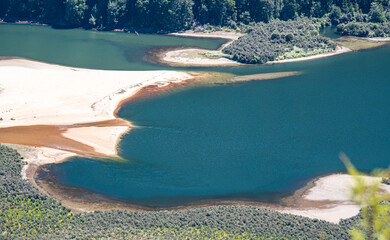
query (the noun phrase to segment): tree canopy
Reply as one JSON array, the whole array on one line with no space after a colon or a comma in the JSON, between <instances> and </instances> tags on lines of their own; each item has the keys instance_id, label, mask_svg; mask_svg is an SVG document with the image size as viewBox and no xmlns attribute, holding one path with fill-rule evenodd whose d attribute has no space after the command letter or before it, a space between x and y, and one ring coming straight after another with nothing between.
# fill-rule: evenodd
<instances>
[{"instance_id":1,"label":"tree canopy","mask_svg":"<svg viewBox=\"0 0 390 240\"><path fill-rule=\"evenodd\" d=\"M157 32L162 31L175 31L188 29L194 26L209 24L215 26L228 26L235 29L241 24L247 24L251 22L268 22L274 19L288 20L303 16L313 18L329 17L333 20L343 22L340 18L355 21L362 15L368 15L368 20L372 22L388 22L390 18L389 1L385 0L38 0L0 0L0 18L9 21L30 21L63 26L105 29L109 30L115 28L132 28L147 31Z\"/></svg>"}]
</instances>

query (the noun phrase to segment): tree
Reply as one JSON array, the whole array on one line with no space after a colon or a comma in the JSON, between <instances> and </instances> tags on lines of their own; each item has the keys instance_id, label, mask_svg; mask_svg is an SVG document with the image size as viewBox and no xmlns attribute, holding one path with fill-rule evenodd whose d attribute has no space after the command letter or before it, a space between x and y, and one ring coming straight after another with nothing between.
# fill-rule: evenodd
<instances>
[{"instance_id":1,"label":"tree","mask_svg":"<svg viewBox=\"0 0 390 240\"><path fill-rule=\"evenodd\" d=\"M334 23L338 23L340 18L342 14L340 7L333 5L332 4L331 11L329 17L332 21Z\"/></svg>"},{"instance_id":2,"label":"tree","mask_svg":"<svg viewBox=\"0 0 390 240\"><path fill-rule=\"evenodd\" d=\"M81 26L83 22L85 14L85 12L88 8L86 4L86 0L66 0L65 5L65 20L69 25L74 26Z\"/></svg>"},{"instance_id":3,"label":"tree","mask_svg":"<svg viewBox=\"0 0 390 240\"><path fill-rule=\"evenodd\" d=\"M380 192L380 180L366 181L362 176L363 174L358 171L351 163L344 153L339 156L346 166L348 171L354 178L354 184L352 188L351 200L362 207L361 213L362 219L357 226L350 231L352 240L386 240L390 239L390 204L388 201L390 198L389 194ZM373 171L373 175L381 177L389 177L390 169L386 171L380 170Z\"/></svg>"},{"instance_id":4,"label":"tree","mask_svg":"<svg viewBox=\"0 0 390 240\"><path fill-rule=\"evenodd\" d=\"M296 18L298 14L297 12L298 8L298 3L297 5L296 0L292 0L287 2L286 2L281 12L281 16L280 16L282 20L296 19L294 18Z\"/></svg>"},{"instance_id":5,"label":"tree","mask_svg":"<svg viewBox=\"0 0 390 240\"><path fill-rule=\"evenodd\" d=\"M252 19L257 22L261 21L265 22L269 22L273 17L274 9L274 4L273 0L252 0L251 15Z\"/></svg>"},{"instance_id":6,"label":"tree","mask_svg":"<svg viewBox=\"0 0 390 240\"><path fill-rule=\"evenodd\" d=\"M369 14L369 18L371 22L377 22L381 23L386 21L385 15L384 12L383 7L382 5L375 2L374 1L371 5L370 11Z\"/></svg>"},{"instance_id":7,"label":"tree","mask_svg":"<svg viewBox=\"0 0 390 240\"><path fill-rule=\"evenodd\" d=\"M286 41L289 42L293 40L294 39L294 35L292 33L288 33L285 37Z\"/></svg>"},{"instance_id":8,"label":"tree","mask_svg":"<svg viewBox=\"0 0 390 240\"><path fill-rule=\"evenodd\" d=\"M113 0L108 2L107 11L107 27L111 28L115 28L118 24L123 18L125 14L126 10L126 0Z\"/></svg>"}]
</instances>

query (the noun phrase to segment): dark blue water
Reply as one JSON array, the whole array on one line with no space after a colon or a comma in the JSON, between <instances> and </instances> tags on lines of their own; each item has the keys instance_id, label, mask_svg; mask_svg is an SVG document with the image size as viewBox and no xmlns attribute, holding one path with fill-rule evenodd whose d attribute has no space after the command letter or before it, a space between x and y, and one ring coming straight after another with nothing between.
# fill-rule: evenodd
<instances>
[{"instance_id":1,"label":"dark blue water","mask_svg":"<svg viewBox=\"0 0 390 240\"><path fill-rule=\"evenodd\" d=\"M346 170L337 155L344 151L359 169L366 170L389 167L390 158L390 47L351 53L308 62L264 66L247 66L223 69L240 74L249 74L271 70L275 71L298 70L303 71L302 75L283 79L193 88L139 102L125 104L118 114L139 126L123 137L119 147L120 155L127 160L106 162L98 160L82 158L73 158L66 162L51 166L51 171L61 183L84 188L108 195L146 203L152 200L157 207L160 199L165 201L182 197L213 197L230 196L252 198L278 193L291 193L311 178L328 173Z\"/></svg>"}]
</instances>

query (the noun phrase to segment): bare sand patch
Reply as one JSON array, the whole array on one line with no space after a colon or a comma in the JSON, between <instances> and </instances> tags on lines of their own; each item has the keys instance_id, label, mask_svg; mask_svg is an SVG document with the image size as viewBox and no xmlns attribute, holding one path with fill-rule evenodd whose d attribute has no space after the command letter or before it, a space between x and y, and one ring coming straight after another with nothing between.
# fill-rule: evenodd
<instances>
[{"instance_id":1,"label":"bare sand patch","mask_svg":"<svg viewBox=\"0 0 390 240\"><path fill-rule=\"evenodd\" d=\"M360 207L350 201L351 188L353 184L353 176L346 174L334 174L319 178L313 182L313 186L303 190L299 195L294 198L301 198L299 200L295 199L296 206L289 208L278 210L283 213L289 213L302 216L324 220L335 223L337 223L342 219L349 218L358 214L360 210ZM362 176L366 182L375 181L381 182L381 178L365 176ZM381 189L386 192L390 193L390 185L381 184Z\"/></svg>"}]
</instances>

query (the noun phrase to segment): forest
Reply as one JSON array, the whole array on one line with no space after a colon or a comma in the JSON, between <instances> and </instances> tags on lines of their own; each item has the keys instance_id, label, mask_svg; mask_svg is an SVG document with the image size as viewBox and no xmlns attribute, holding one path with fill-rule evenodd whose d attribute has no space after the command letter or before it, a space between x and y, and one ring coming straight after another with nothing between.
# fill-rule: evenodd
<instances>
[{"instance_id":1,"label":"forest","mask_svg":"<svg viewBox=\"0 0 390 240\"><path fill-rule=\"evenodd\" d=\"M22 158L16 151L0 144L0 239L7 239L147 239L282 239L297 239L306 240L323 239L334 240L350 239L348 231L360 220L359 216L340 221L339 225L323 221L251 207L241 206L216 206L174 211L139 211L115 210L111 211L74 214L60 203L48 196L41 193L37 189L21 178Z\"/></svg>"},{"instance_id":2,"label":"forest","mask_svg":"<svg viewBox=\"0 0 390 240\"><path fill-rule=\"evenodd\" d=\"M383 25L388 28L390 17L390 0L0 0L0 18L7 22L26 21L36 23L46 23L58 28L77 27L92 28L100 30L125 29L143 32L165 32L191 29L198 30L204 30L209 26L227 27L234 30L241 30L242 26L258 22L268 22L274 19L286 20L295 19L299 17L318 18L330 19L333 25L344 24L340 29L340 33L362 35L361 31L348 31L349 28L356 29L355 25L348 25L348 23L358 23L368 29L367 36L379 36L369 23L376 23L380 29Z\"/></svg>"}]
</instances>

